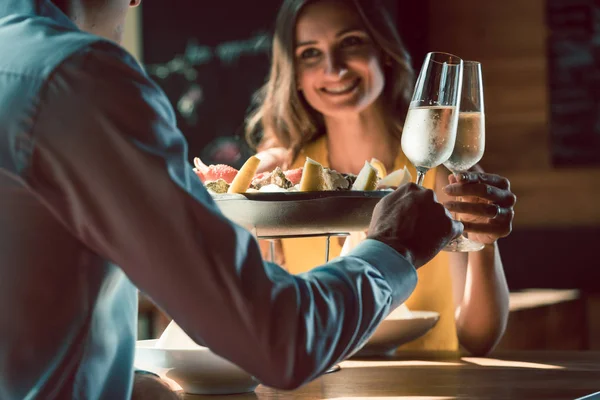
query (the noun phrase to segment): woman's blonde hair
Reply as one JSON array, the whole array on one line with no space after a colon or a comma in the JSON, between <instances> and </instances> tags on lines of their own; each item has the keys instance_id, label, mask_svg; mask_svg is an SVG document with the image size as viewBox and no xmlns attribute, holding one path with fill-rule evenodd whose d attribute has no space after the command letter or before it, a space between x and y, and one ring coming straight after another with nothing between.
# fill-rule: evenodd
<instances>
[{"instance_id":1,"label":"woman's blonde hair","mask_svg":"<svg viewBox=\"0 0 600 400\"><path fill-rule=\"evenodd\" d=\"M295 32L297 19L304 7L321 0L284 0L277 16L272 48L272 59L270 72L266 84L257 91L254 100L256 108L248 117L246 123L246 136L250 145L258 150L278 146L291 149L287 167L293 162L303 147L325 133L324 116L309 105L302 94L297 89L295 66ZM412 93L414 75L409 55L405 48L392 20L378 0L337 0L354 8L362 20L366 29L383 56L381 61L385 68L384 104L388 107L391 125L395 127L394 134L399 138Z\"/></svg>"}]
</instances>

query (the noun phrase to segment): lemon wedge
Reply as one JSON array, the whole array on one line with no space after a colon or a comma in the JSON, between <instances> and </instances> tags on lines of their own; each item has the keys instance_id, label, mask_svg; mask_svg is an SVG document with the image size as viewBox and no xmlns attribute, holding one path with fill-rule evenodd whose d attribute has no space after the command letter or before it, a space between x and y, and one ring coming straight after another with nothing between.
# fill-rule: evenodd
<instances>
[{"instance_id":1,"label":"lemon wedge","mask_svg":"<svg viewBox=\"0 0 600 400\"><path fill-rule=\"evenodd\" d=\"M255 175L257 170L260 163L260 159L255 156L251 156L244 164L236 175L231 184L228 190L228 193L242 193L246 192L250 185L252 180Z\"/></svg>"},{"instance_id":2,"label":"lemon wedge","mask_svg":"<svg viewBox=\"0 0 600 400\"><path fill-rule=\"evenodd\" d=\"M392 172L384 178L379 181L378 186L397 187L409 182L412 181L412 177L409 171L405 165L404 168L396 170Z\"/></svg>"},{"instance_id":3,"label":"lemon wedge","mask_svg":"<svg viewBox=\"0 0 600 400\"><path fill-rule=\"evenodd\" d=\"M302 176L300 182L300 191L318 191L325 190L326 185L325 184L323 169L322 165L311 158L307 157L303 169Z\"/></svg>"},{"instance_id":4,"label":"lemon wedge","mask_svg":"<svg viewBox=\"0 0 600 400\"><path fill-rule=\"evenodd\" d=\"M378 184L377 171L369 162L365 161L365 163L363 167L359 173L352 187L352 190L363 191L372 191L376 189Z\"/></svg>"},{"instance_id":5,"label":"lemon wedge","mask_svg":"<svg viewBox=\"0 0 600 400\"><path fill-rule=\"evenodd\" d=\"M372 158L370 162L370 163L377 171L379 178L383 178L388 175L387 174L387 170L384 164L379 160L375 158Z\"/></svg>"}]
</instances>

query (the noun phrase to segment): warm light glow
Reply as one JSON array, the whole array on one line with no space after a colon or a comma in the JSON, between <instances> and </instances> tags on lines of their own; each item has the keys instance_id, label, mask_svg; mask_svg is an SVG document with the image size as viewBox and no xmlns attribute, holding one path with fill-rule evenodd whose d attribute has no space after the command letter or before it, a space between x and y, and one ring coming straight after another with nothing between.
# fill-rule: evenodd
<instances>
[{"instance_id":1,"label":"warm light glow","mask_svg":"<svg viewBox=\"0 0 600 400\"><path fill-rule=\"evenodd\" d=\"M341 363L341 368L365 368L388 367L410 367L421 366L425 367L434 366L459 366L464 365L463 363L451 362L429 361L409 360L411 361L345 361Z\"/></svg>"},{"instance_id":2,"label":"warm light glow","mask_svg":"<svg viewBox=\"0 0 600 400\"><path fill-rule=\"evenodd\" d=\"M158 368L154 367L156 368L145 368L145 369L158 375L161 379L163 381L169 386L171 390L176 391L182 391L183 389L176 381L168 377L167 376L168 372L173 368Z\"/></svg>"},{"instance_id":3,"label":"warm light glow","mask_svg":"<svg viewBox=\"0 0 600 400\"><path fill-rule=\"evenodd\" d=\"M369 396L367 397L340 397L329 399L330 400L453 400L457 397L445 397L447 396L442 397L438 396L395 396L381 397Z\"/></svg>"},{"instance_id":4,"label":"warm light glow","mask_svg":"<svg viewBox=\"0 0 600 400\"><path fill-rule=\"evenodd\" d=\"M168 384L171 390L176 391L183 391L183 388L174 380L170 378L169 378L165 375L160 375L161 379L167 384Z\"/></svg>"},{"instance_id":5,"label":"warm light glow","mask_svg":"<svg viewBox=\"0 0 600 400\"><path fill-rule=\"evenodd\" d=\"M501 360L497 359L486 358L464 357L461 359L466 362L482 366L489 367L496 367L519 368L533 369L552 370L556 370L565 369L565 367L546 364L528 362L514 361Z\"/></svg>"},{"instance_id":6,"label":"warm light glow","mask_svg":"<svg viewBox=\"0 0 600 400\"><path fill-rule=\"evenodd\" d=\"M536 308L564 302L572 301L581 297L581 294L579 290L560 290L538 289L532 289L519 292L510 293L510 311Z\"/></svg>"}]
</instances>

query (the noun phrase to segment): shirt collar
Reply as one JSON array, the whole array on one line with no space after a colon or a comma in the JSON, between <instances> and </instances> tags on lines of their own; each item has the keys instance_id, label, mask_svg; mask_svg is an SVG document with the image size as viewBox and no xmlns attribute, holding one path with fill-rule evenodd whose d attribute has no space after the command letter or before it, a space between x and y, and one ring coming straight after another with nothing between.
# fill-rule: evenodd
<instances>
[{"instance_id":1,"label":"shirt collar","mask_svg":"<svg viewBox=\"0 0 600 400\"><path fill-rule=\"evenodd\" d=\"M62 25L76 28L75 24L57 7L49 0L2 0L0 3L0 19L13 15L29 15L49 18Z\"/></svg>"}]
</instances>

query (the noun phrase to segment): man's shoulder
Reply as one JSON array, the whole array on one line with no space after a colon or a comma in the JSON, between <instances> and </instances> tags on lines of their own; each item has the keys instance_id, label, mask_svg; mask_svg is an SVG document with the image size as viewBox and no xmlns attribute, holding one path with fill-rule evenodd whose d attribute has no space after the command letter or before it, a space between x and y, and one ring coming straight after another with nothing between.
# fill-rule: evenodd
<instances>
[{"instance_id":1,"label":"man's shoulder","mask_svg":"<svg viewBox=\"0 0 600 400\"><path fill-rule=\"evenodd\" d=\"M0 62L0 72L7 72L15 74L26 75L31 78L47 79L65 62L76 58L80 55L88 57L95 52L107 53L129 65L135 68L136 64L130 55L117 44L95 35L61 25L50 19L41 17L34 17L30 18L15 16L12 21L5 21L0 27L0 54L4 54Z\"/></svg>"}]
</instances>

